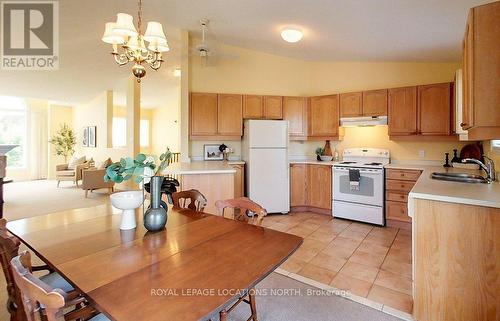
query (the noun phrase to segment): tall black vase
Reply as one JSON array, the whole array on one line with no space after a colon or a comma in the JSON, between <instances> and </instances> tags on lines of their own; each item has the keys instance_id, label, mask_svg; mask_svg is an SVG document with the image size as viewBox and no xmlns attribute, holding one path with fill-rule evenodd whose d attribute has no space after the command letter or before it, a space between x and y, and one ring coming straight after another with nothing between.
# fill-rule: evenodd
<instances>
[{"instance_id":1,"label":"tall black vase","mask_svg":"<svg viewBox=\"0 0 500 321\"><path fill-rule=\"evenodd\" d=\"M166 209L161 206L161 188L164 178L163 176L152 176L150 183L150 187L151 205L146 211L144 215L144 225L146 229L153 232L163 230L166 224L167 220L167 213Z\"/></svg>"}]
</instances>

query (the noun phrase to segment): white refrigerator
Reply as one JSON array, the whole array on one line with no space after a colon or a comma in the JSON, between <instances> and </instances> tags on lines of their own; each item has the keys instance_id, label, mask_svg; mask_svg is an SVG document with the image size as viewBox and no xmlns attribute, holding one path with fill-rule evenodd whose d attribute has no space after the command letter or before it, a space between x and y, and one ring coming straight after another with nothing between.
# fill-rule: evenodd
<instances>
[{"instance_id":1,"label":"white refrigerator","mask_svg":"<svg viewBox=\"0 0 500 321\"><path fill-rule=\"evenodd\" d=\"M289 184L288 143L289 139L288 134L288 121L272 120L246 120L244 123L244 134L242 144L242 158L246 162L245 166L246 196L259 204L266 209L268 213L288 213L290 209Z\"/></svg>"}]
</instances>

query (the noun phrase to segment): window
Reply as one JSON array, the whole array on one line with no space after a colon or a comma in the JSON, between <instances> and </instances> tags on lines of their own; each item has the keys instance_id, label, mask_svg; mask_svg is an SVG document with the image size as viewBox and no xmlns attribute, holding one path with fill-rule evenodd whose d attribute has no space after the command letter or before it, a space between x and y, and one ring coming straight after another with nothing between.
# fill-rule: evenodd
<instances>
[{"instance_id":1,"label":"window","mask_svg":"<svg viewBox=\"0 0 500 321\"><path fill-rule=\"evenodd\" d=\"M118 117L113 117L112 124L112 145L114 148L119 147L126 147L127 143L126 139L127 135L127 126L126 118Z\"/></svg>"},{"instance_id":2,"label":"window","mask_svg":"<svg viewBox=\"0 0 500 321\"><path fill-rule=\"evenodd\" d=\"M500 140L492 140L491 143L492 150L499 152L500 152Z\"/></svg>"},{"instance_id":3,"label":"window","mask_svg":"<svg viewBox=\"0 0 500 321\"><path fill-rule=\"evenodd\" d=\"M121 147L127 147L127 142L126 138L127 136L127 123L126 118L122 117L113 117L112 128L112 145L114 148ZM150 144L150 127L149 120L141 119L140 122L140 147L148 147Z\"/></svg>"},{"instance_id":4,"label":"window","mask_svg":"<svg viewBox=\"0 0 500 321\"><path fill-rule=\"evenodd\" d=\"M140 146L143 147L148 147L150 144L149 133L150 129L149 124L149 120L141 119L140 122Z\"/></svg>"},{"instance_id":5,"label":"window","mask_svg":"<svg viewBox=\"0 0 500 321\"><path fill-rule=\"evenodd\" d=\"M27 136L27 109L23 99L14 97L0 96L0 144L15 144L20 145L7 153L7 167L12 168L26 168Z\"/></svg>"}]
</instances>

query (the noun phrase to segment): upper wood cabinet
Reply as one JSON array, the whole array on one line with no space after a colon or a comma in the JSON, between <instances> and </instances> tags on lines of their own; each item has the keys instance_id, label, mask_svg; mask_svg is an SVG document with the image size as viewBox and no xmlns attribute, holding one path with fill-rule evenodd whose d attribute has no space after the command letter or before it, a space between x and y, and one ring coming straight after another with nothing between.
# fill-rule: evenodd
<instances>
[{"instance_id":1,"label":"upper wood cabinet","mask_svg":"<svg viewBox=\"0 0 500 321\"><path fill-rule=\"evenodd\" d=\"M243 98L243 118L246 119L258 119L263 118L264 114L264 112L263 97L259 95L244 95Z\"/></svg>"},{"instance_id":2,"label":"upper wood cabinet","mask_svg":"<svg viewBox=\"0 0 500 321\"><path fill-rule=\"evenodd\" d=\"M282 96L265 96L263 97L264 107L264 118L267 119L274 119L278 120L283 119L283 100Z\"/></svg>"},{"instance_id":3,"label":"upper wood cabinet","mask_svg":"<svg viewBox=\"0 0 500 321\"><path fill-rule=\"evenodd\" d=\"M306 206L307 202L307 164L290 164L290 206Z\"/></svg>"},{"instance_id":4,"label":"upper wood cabinet","mask_svg":"<svg viewBox=\"0 0 500 321\"><path fill-rule=\"evenodd\" d=\"M416 85L411 87L393 88L388 90L388 131L390 136L397 135L415 135L418 133L417 112L417 89Z\"/></svg>"},{"instance_id":5,"label":"upper wood cabinet","mask_svg":"<svg viewBox=\"0 0 500 321\"><path fill-rule=\"evenodd\" d=\"M303 140L307 139L307 98L303 97L283 97L283 119L289 121L289 135L291 140Z\"/></svg>"},{"instance_id":6,"label":"upper wood cabinet","mask_svg":"<svg viewBox=\"0 0 500 321\"><path fill-rule=\"evenodd\" d=\"M242 136L242 95L234 94L219 94L218 97L218 123L217 121L218 134L225 136Z\"/></svg>"},{"instance_id":7,"label":"upper wood cabinet","mask_svg":"<svg viewBox=\"0 0 500 321\"><path fill-rule=\"evenodd\" d=\"M190 136L208 136L217 135L217 94L207 93L191 93L190 100Z\"/></svg>"},{"instance_id":8,"label":"upper wood cabinet","mask_svg":"<svg viewBox=\"0 0 500 321\"><path fill-rule=\"evenodd\" d=\"M242 135L242 95L205 93L191 93L190 98L190 139L195 140L217 139L236 140L240 139Z\"/></svg>"},{"instance_id":9,"label":"upper wood cabinet","mask_svg":"<svg viewBox=\"0 0 500 321\"><path fill-rule=\"evenodd\" d=\"M282 109L282 96L271 96L249 95L243 95L243 119L274 119L278 120L283 118Z\"/></svg>"},{"instance_id":10,"label":"upper wood cabinet","mask_svg":"<svg viewBox=\"0 0 500 321\"><path fill-rule=\"evenodd\" d=\"M362 98L362 110L363 116L383 116L387 115L388 101L388 96L387 89L381 89L383 90L378 90L364 91Z\"/></svg>"},{"instance_id":11,"label":"upper wood cabinet","mask_svg":"<svg viewBox=\"0 0 500 321\"><path fill-rule=\"evenodd\" d=\"M339 134L339 95L329 95L327 96L310 97L309 118L309 123L308 127L309 131L309 137L320 139L338 138Z\"/></svg>"},{"instance_id":12,"label":"upper wood cabinet","mask_svg":"<svg viewBox=\"0 0 500 321\"><path fill-rule=\"evenodd\" d=\"M451 105L451 83L441 83L439 84L435 84L418 86L418 100L419 112L418 116L419 120L419 134L424 135L450 135L452 126L451 125L452 116Z\"/></svg>"},{"instance_id":13,"label":"upper wood cabinet","mask_svg":"<svg viewBox=\"0 0 500 321\"><path fill-rule=\"evenodd\" d=\"M500 139L500 79L499 75L500 65L500 1L472 8L469 13L464 39L463 66L463 90L462 128L468 130L468 138L477 140Z\"/></svg>"},{"instance_id":14,"label":"upper wood cabinet","mask_svg":"<svg viewBox=\"0 0 500 321\"><path fill-rule=\"evenodd\" d=\"M362 92L355 92L351 93L344 93L340 94L340 113L341 117L351 117L362 116Z\"/></svg>"}]
</instances>

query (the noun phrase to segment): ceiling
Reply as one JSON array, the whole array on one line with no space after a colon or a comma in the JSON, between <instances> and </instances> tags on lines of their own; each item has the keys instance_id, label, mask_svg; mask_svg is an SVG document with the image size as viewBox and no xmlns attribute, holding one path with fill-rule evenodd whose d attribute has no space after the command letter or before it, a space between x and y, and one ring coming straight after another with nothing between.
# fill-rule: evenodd
<instances>
[{"instance_id":1,"label":"ceiling","mask_svg":"<svg viewBox=\"0 0 500 321\"><path fill-rule=\"evenodd\" d=\"M198 20L203 17L209 18L211 35L223 43L310 61L418 61L441 62L459 61L467 11L470 7L489 2L482 0L253 0L144 0L144 21L154 20L163 23L172 50L166 54L167 63L157 72L150 70L143 82L143 106L156 106L165 103L172 91L163 89L179 86L179 79L172 76L172 70L180 65L180 30L184 29L199 33ZM34 72L0 71L0 95L24 96L48 99L70 104L87 101L106 89L122 90L124 81L130 74L130 66L118 67L109 54L111 47L100 40L105 22L114 20L116 12L125 12L136 15L136 0L87 0L83 1L60 1L60 69L56 71ZM293 26L302 28L306 34L301 42L294 44L284 43L279 34L283 26Z\"/></svg>"}]
</instances>

